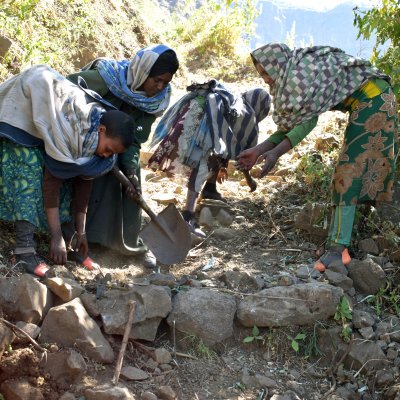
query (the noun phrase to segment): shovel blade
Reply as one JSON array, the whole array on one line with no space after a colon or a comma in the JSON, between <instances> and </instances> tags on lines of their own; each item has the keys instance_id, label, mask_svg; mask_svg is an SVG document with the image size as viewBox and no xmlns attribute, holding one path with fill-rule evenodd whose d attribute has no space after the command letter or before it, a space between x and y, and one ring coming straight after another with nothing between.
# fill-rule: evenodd
<instances>
[{"instance_id":1,"label":"shovel blade","mask_svg":"<svg viewBox=\"0 0 400 400\"><path fill-rule=\"evenodd\" d=\"M189 226L175 206L172 202L161 212L157 216L158 224L152 220L141 230L139 235L147 246L154 254L159 262L169 265L181 262L185 259L191 247L191 236ZM162 227L168 227L168 229L162 229Z\"/></svg>"}]
</instances>

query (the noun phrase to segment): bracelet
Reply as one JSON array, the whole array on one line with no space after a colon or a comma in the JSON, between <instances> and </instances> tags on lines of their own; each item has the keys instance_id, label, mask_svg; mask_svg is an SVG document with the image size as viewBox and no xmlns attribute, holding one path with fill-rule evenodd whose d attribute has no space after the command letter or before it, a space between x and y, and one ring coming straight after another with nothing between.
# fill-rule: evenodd
<instances>
[{"instance_id":1,"label":"bracelet","mask_svg":"<svg viewBox=\"0 0 400 400\"><path fill-rule=\"evenodd\" d=\"M86 232L78 233L80 232L75 231L74 235L81 236L85 236L86 234Z\"/></svg>"}]
</instances>

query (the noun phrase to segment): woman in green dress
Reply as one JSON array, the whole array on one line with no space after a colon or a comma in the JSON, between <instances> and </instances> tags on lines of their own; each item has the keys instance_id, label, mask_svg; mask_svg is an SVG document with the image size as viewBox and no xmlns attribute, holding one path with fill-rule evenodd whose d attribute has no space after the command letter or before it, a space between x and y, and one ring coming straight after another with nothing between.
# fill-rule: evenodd
<instances>
[{"instance_id":1,"label":"woman in green dress","mask_svg":"<svg viewBox=\"0 0 400 400\"><path fill-rule=\"evenodd\" d=\"M161 44L147 47L138 51L133 59L119 61L101 58L93 61L77 73L71 74L67 78L76 83L80 82L88 88L96 92L105 100L134 119L136 128L131 132L133 143L128 150L118 158L118 165L124 174L134 182L136 177L140 180L140 152L141 144L147 141L151 131L151 127L156 118L164 113L170 103L171 89L170 82L179 67L179 63L175 52L167 46ZM140 238L139 233L142 223L141 210L139 206L132 202L126 192L111 173L95 180L89 203L86 232L89 242L97 243L126 255L138 256L146 267L155 267L156 261L153 255L146 247Z\"/></svg>"},{"instance_id":2,"label":"woman in green dress","mask_svg":"<svg viewBox=\"0 0 400 400\"><path fill-rule=\"evenodd\" d=\"M254 50L251 54L255 67L265 82L270 88L274 106L273 119L279 129L266 140L253 148L243 151L238 158L238 167L243 170L249 169L257 162L263 162L260 177L264 176L273 168L280 157L294 147L316 126L319 115L328 110L337 110L349 113L349 119L345 132L343 145L332 181L332 201L333 209L327 241L327 249L323 256L313 264L316 269L323 271L334 261L341 260L346 266L350 261L349 248L357 203L367 203L371 204L392 200L395 166L398 153L398 120L396 99L389 78L365 60L359 59L346 54L340 49L324 46L315 46L291 50L283 43L271 43Z\"/></svg>"},{"instance_id":3,"label":"woman in green dress","mask_svg":"<svg viewBox=\"0 0 400 400\"><path fill-rule=\"evenodd\" d=\"M39 65L30 68L0 84L0 220L14 222L16 231L16 246L14 252L16 260L27 272L43 277L49 268L37 252L34 237L35 230L49 231L51 237L49 255L56 264L65 264L67 257L67 247L61 232L61 223L71 218L71 208L74 215L75 248L84 260L87 256L88 248L85 231L86 213L91 186L92 178L110 171L116 160L116 154L124 151L132 144L132 137L126 132L134 128L134 122L128 115L116 110L110 110L102 103L46 65Z\"/></svg>"}]
</instances>

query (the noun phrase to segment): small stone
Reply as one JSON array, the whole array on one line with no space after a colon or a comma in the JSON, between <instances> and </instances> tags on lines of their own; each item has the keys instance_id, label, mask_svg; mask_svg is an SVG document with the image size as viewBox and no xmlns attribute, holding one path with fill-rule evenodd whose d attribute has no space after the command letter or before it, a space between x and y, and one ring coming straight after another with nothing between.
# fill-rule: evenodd
<instances>
[{"instance_id":1,"label":"small stone","mask_svg":"<svg viewBox=\"0 0 400 400\"><path fill-rule=\"evenodd\" d=\"M157 397L154 393L147 391L143 393L141 397L141 400L157 400Z\"/></svg>"},{"instance_id":2,"label":"small stone","mask_svg":"<svg viewBox=\"0 0 400 400\"><path fill-rule=\"evenodd\" d=\"M145 380L149 378L149 375L144 371L135 367L127 366L128 367L123 367L121 370L121 376L128 380L133 380L138 381Z\"/></svg>"},{"instance_id":3,"label":"small stone","mask_svg":"<svg viewBox=\"0 0 400 400\"><path fill-rule=\"evenodd\" d=\"M233 218L231 214L229 214L226 210L222 209L220 209L217 214L216 216L216 220L220 223L219 224L225 227L229 227L232 223L233 222Z\"/></svg>"},{"instance_id":4,"label":"small stone","mask_svg":"<svg viewBox=\"0 0 400 400\"><path fill-rule=\"evenodd\" d=\"M156 362L159 364L169 364L171 360L171 355L169 351L163 348L157 348L154 353Z\"/></svg>"},{"instance_id":5,"label":"small stone","mask_svg":"<svg viewBox=\"0 0 400 400\"><path fill-rule=\"evenodd\" d=\"M212 213L209 207L203 207L200 212L199 219L199 223L201 226L205 226L211 229L214 223L214 219L212 215Z\"/></svg>"}]
</instances>

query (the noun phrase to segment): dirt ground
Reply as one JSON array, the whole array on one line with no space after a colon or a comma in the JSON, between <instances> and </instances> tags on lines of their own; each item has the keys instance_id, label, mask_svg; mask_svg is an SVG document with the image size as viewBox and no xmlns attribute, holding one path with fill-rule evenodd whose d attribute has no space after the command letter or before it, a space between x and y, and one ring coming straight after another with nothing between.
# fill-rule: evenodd
<instances>
[{"instance_id":1,"label":"dirt ground","mask_svg":"<svg viewBox=\"0 0 400 400\"><path fill-rule=\"evenodd\" d=\"M229 179L217 188L228 201L229 211L235 219L230 228L235 232L234 238L227 240L217 239L212 230L206 230L207 237L193 248L182 263L171 266L160 266L160 272L173 274L177 279L187 276L212 282L227 270L245 271L254 274L265 274L272 275L279 272L293 273L300 265L305 264L316 257L316 252L323 244L323 239L308 236L294 227L294 219L300 209L313 199L327 200L327 193L322 189L311 188L305 177L298 179L292 171L282 176L271 176L258 181L258 189L252 193L244 185L240 175L231 165ZM270 398L273 393L283 393L288 390L296 390L301 399L320 399L329 390L331 383L324 375L324 369L320 367L321 355L308 358L302 349L296 353L291 346L291 338L300 332L299 328L262 330L263 339L252 343L243 343L244 338L252 335L251 330L237 327L233 338L216 350L206 348L198 343L186 344L182 350L183 355L176 356L171 369L160 374L152 373L149 380L133 383L120 381L138 395L147 390L156 392L160 386L170 385L180 399L221 399L237 400ZM57 399L69 388L61 387L38 369L37 360L42 356L31 347L19 349L17 345L13 351L7 351L1 358L2 371L14 379L21 377L27 378L33 385L40 388L46 399ZM143 195L153 210L158 213L166 207L160 199L167 197L173 199L178 209L183 209L186 192L184 181L173 180L144 168L142 172ZM152 272L145 269L135 259L92 244L90 252L92 258L100 264L104 273L111 273L115 282L139 278ZM277 169L293 168L299 161L301 155L314 149L314 139L327 131L340 137L341 120L333 113L329 113L321 121L318 128L299 148L282 158ZM100 365L87 359L88 370L81 384L70 389L78 398L84 385L96 385L111 382L116 365ZM2 223L0 233L0 252L4 264L0 272L3 276L20 273L11 269L9 251L13 246L13 231L11 225ZM143 368L149 356L139 344L129 343L123 364ZM277 382L277 387L266 394L260 387L243 384L245 377L257 374L269 376ZM96 272L88 271L69 261L67 267L75 274L76 278L92 290ZM165 326L161 326L155 343L142 343L150 347L164 347L173 352L175 347L170 332ZM275 127L269 116L261 128L261 138ZM117 355L121 345L121 337L109 337ZM44 253L48 242L46 236L39 236L39 249ZM214 260L213 267L204 272L204 267L210 260ZM243 296L247 288L242 288L235 295Z\"/></svg>"}]
</instances>

